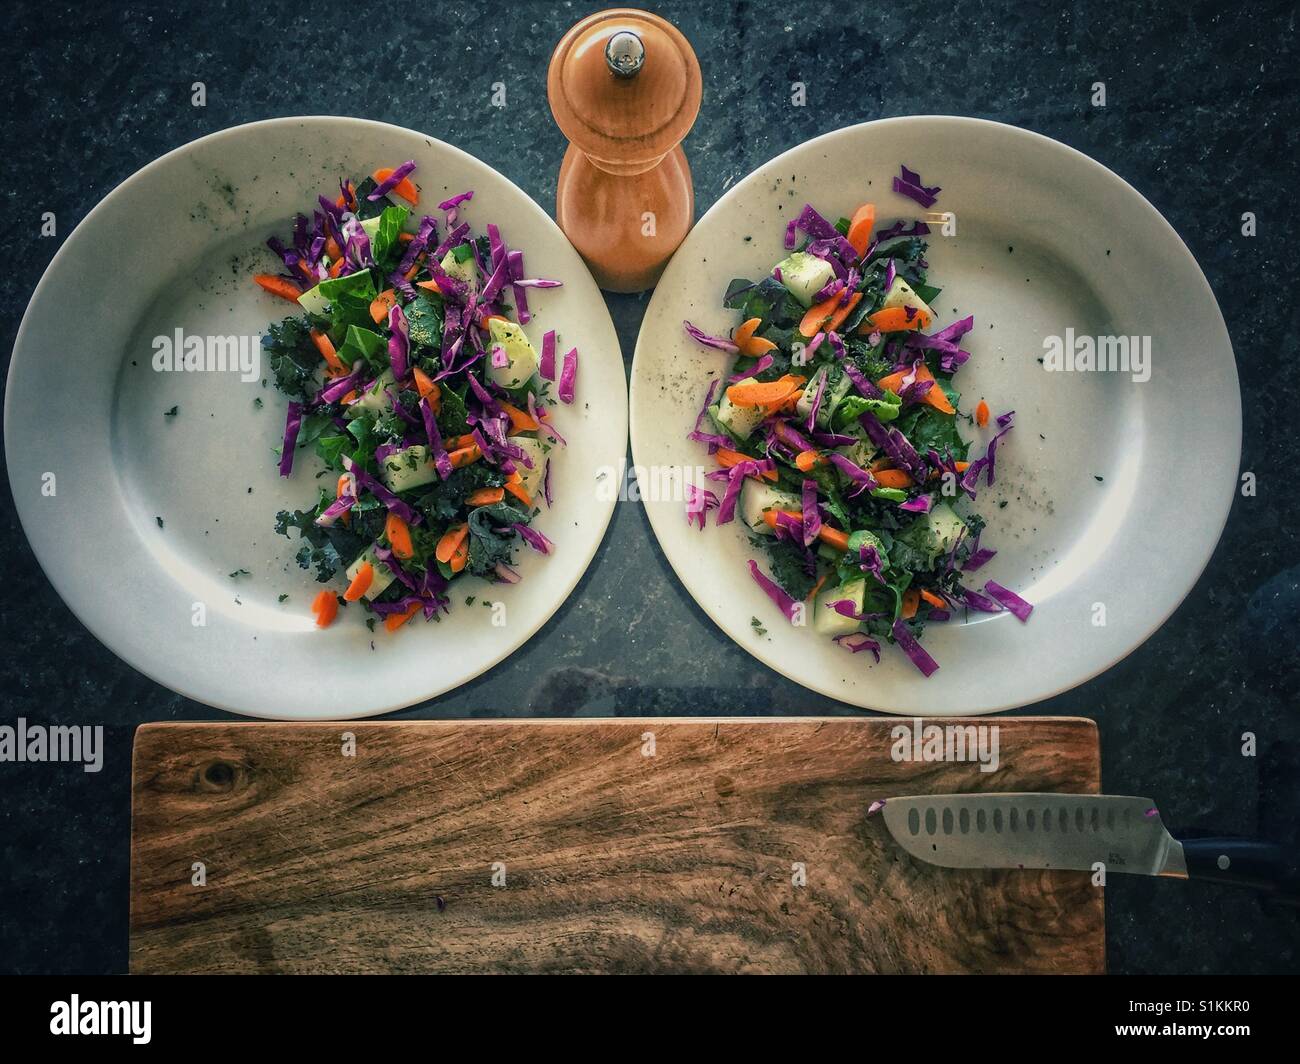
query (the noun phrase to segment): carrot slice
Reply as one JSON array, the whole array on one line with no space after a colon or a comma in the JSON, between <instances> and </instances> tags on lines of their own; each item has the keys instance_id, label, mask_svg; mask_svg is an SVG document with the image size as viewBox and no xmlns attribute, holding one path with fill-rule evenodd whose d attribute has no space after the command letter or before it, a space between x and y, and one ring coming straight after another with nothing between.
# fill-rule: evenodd
<instances>
[{"instance_id":1,"label":"carrot slice","mask_svg":"<svg viewBox=\"0 0 1300 1064\"><path fill-rule=\"evenodd\" d=\"M400 559L406 560L414 557L414 550L409 528L403 519L395 513L389 513L385 523L385 533L394 555Z\"/></svg>"},{"instance_id":2,"label":"carrot slice","mask_svg":"<svg viewBox=\"0 0 1300 1064\"><path fill-rule=\"evenodd\" d=\"M321 590L313 601L311 608L316 617L316 625L320 628L328 627L336 617L339 609L337 598L333 592L326 590Z\"/></svg>"},{"instance_id":3,"label":"carrot slice","mask_svg":"<svg viewBox=\"0 0 1300 1064\"><path fill-rule=\"evenodd\" d=\"M391 307L396 303L397 295L395 289L388 289L379 293L371 303L369 310L372 320L378 324L386 321Z\"/></svg>"},{"instance_id":4,"label":"carrot slice","mask_svg":"<svg viewBox=\"0 0 1300 1064\"><path fill-rule=\"evenodd\" d=\"M470 443L469 445L457 448L449 452L448 456L453 469L461 468L472 463L482 457L482 453L477 443Z\"/></svg>"},{"instance_id":5,"label":"carrot slice","mask_svg":"<svg viewBox=\"0 0 1300 1064\"><path fill-rule=\"evenodd\" d=\"M291 302L297 303L301 290L298 286L284 278L267 274L253 274L253 280L263 289L272 294Z\"/></svg>"},{"instance_id":6,"label":"carrot slice","mask_svg":"<svg viewBox=\"0 0 1300 1064\"><path fill-rule=\"evenodd\" d=\"M799 332L806 338L812 338L819 332L836 330L859 303L862 297L862 292L854 292L843 306L838 305L842 294L841 292L811 307L805 314L800 323Z\"/></svg>"},{"instance_id":7,"label":"carrot slice","mask_svg":"<svg viewBox=\"0 0 1300 1064\"><path fill-rule=\"evenodd\" d=\"M517 471L508 477L505 486L505 490L509 492L527 507L532 507L532 498L522 486L522 477Z\"/></svg>"},{"instance_id":8,"label":"carrot slice","mask_svg":"<svg viewBox=\"0 0 1300 1064\"><path fill-rule=\"evenodd\" d=\"M399 232L397 240L401 243L408 244L414 240L414 234L407 232Z\"/></svg>"},{"instance_id":9,"label":"carrot slice","mask_svg":"<svg viewBox=\"0 0 1300 1064\"><path fill-rule=\"evenodd\" d=\"M471 507L490 505L501 502L504 497L504 487L483 487L469 494L466 499L466 504Z\"/></svg>"},{"instance_id":10,"label":"carrot slice","mask_svg":"<svg viewBox=\"0 0 1300 1064\"><path fill-rule=\"evenodd\" d=\"M424 281L416 282L416 287L419 287L435 293L441 294L441 291L435 280Z\"/></svg>"},{"instance_id":11,"label":"carrot slice","mask_svg":"<svg viewBox=\"0 0 1300 1064\"><path fill-rule=\"evenodd\" d=\"M337 278L341 273L345 260L340 256L332 263L327 272L331 278Z\"/></svg>"},{"instance_id":12,"label":"carrot slice","mask_svg":"<svg viewBox=\"0 0 1300 1064\"><path fill-rule=\"evenodd\" d=\"M848 551L848 534L842 530L823 524L817 537L824 543L839 551Z\"/></svg>"},{"instance_id":13,"label":"carrot slice","mask_svg":"<svg viewBox=\"0 0 1300 1064\"><path fill-rule=\"evenodd\" d=\"M422 607L422 603L416 602L400 613L389 614L384 621L385 629L390 632L395 632L414 616Z\"/></svg>"},{"instance_id":14,"label":"carrot slice","mask_svg":"<svg viewBox=\"0 0 1300 1064\"><path fill-rule=\"evenodd\" d=\"M915 380L936 382L926 393L922 400L943 413L954 414L955 410L928 367L922 363L917 367ZM909 374L910 370L896 372L880 379L877 383L878 387L897 393L901 392L902 382Z\"/></svg>"},{"instance_id":15,"label":"carrot slice","mask_svg":"<svg viewBox=\"0 0 1300 1064\"><path fill-rule=\"evenodd\" d=\"M734 406L751 406L775 409L785 402L799 387L804 381L804 377L788 374L774 381L760 382L751 378L744 380L730 386L726 391L727 397Z\"/></svg>"},{"instance_id":16,"label":"carrot slice","mask_svg":"<svg viewBox=\"0 0 1300 1064\"><path fill-rule=\"evenodd\" d=\"M823 524L818 534L818 539L837 550L845 552L848 548L848 534L842 530ZM770 527L775 528L778 512L784 512L794 517L802 517L801 511L784 511L768 510L763 513L763 520Z\"/></svg>"},{"instance_id":17,"label":"carrot slice","mask_svg":"<svg viewBox=\"0 0 1300 1064\"><path fill-rule=\"evenodd\" d=\"M920 595L916 588L908 588L903 592L902 599L902 607L901 616L905 619L910 619L915 616L919 605Z\"/></svg>"},{"instance_id":18,"label":"carrot slice","mask_svg":"<svg viewBox=\"0 0 1300 1064\"><path fill-rule=\"evenodd\" d=\"M327 364L334 370L341 371L344 375L348 372L347 368L338 357L335 348L327 335L314 327L310 332L311 339Z\"/></svg>"},{"instance_id":19,"label":"carrot slice","mask_svg":"<svg viewBox=\"0 0 1300 1064\"><path fill-rule=\"evenodd\" d=\"M352 602L361 598L373 583L374 575L373 565L367 560L358 570L344 594L345 601Z\"/></svg>"},{"instance_id":20,"label":"carrot slice","mask_svg":"<svg viewBox=\"0 0 1300 1064\"><path fill-rule=\"evenodd\" d=\"M414 183L408 177L403 179L391 190L397 195L406 200L414 206L419 203L419 192ZM393 174L395 168L379 168L372 176L376 183L381 184Z\"/></svg>"},{"instance_id":21,"label":"carrot slice","mask_svg":"<svg viewBox=\"0 0 1300 1064\"><path fill-rule=\"evenodd\" d=\"M448 529L440 539L435 549L435 559L445 564L450 564L452 557L460 546L466 542L468 535L468 523L462 522Z\"/></svg>"},{"instance_id":22,"label":"carrot slice","mask_svg":"<svg viewBox=\"0 0 1300 1064\"><path fill-rule=\"evenodd\" d=\"M878 311L867 318L859 328L859 333L869 333L875 331L883 333L917 330L927 328L930 323L930 316L924 311L915 308L891 307ZM908 316L908 309L913 309L912 316Z\"/></svg>"},{"instance_id":23,"label":"carrot slice","mask_svg":"<svg viewBox=\"0 0 1300 1064\"><path fill-rule=\"evenodd\" d=\"M536 431L541 427L536 419L525 411L505 401L499 401L499 405L509 416L511 423L511 429L514 434L527 431Z\"/></svg>"},{"instance_id":24,"label":"carrot slice","mask_svg":"<svg viewBox=\"0 0 1300 1064\"><path fill-rule=\"evenodd\" d=\"M859 207L852 218L847 235L848 242L853 246L860 258L870 243L871 233L875 223L875 204L867 203Z\"/></svg>"},{"instance_id":25,"label":"carrot slice","mask_svg":"<svg viewBox=\"0 0 1300 1064\"><path fill-rule=\"evenodd\" d=\"M806 597L806 601L812 601L816 596L826 582L829 575L828 573L823 573L814 585Z\"/></svg>"},{"instance_id":26,"label":"carrot slice","mask_svg":"<svg viewBox=\"0 0 1300 1064\"><path fill-rule=\"evenodd\" d=\"M776 344L764 338L755 336L755 332L761 323L761 318L755 317L747 320L733 331L732 339L739 349L740 353L752 357L757 357L776 348Z\"/></svg>"},{"instance_id":27,"label":"carrot slice","mask_svg":"<svg viewBox=\"0 0 1300 1064\"><path fill-rule=\"evenodd\" d=\"M454 574L460 572L467 566L469 546L469 541L465 538L452 555L448 564Z\"/></svg>"},{"instance_id":28,"label":"carrot slice","mask_svg":"<svg viewBox=\"0 0 1300 1064\"><path fill-rule=\"evenodd\" d=\"M873 474L879 486L890 488L905 488L912 485L912 479L905 471L897 469L885 469Z\"/></svg>"},{"instance_id":29,"label":"carrot slice","mask_svg":"<svg viewBox=\"0 0 1300 1064\"><path fill-rule=\"evenodd\" d=\"M801 451L796 457L795 464L800 471L807 472L814 468L825 464L828 460L816 450Z\"/></svg>"},{"instance_id":30,"label":"carrot slice","mask_svg":"<svg viewBox=\"0 0 1300 1064\"><path fill-rule=\"evenodd\" d=\"M978 426L982 427L986 426L989 420L990 412L986 401L981 400L977 406L976 411L976 421Z\"/></svg>"},{"instance_id":31,"label":"carrot slice","mask_svg":"<svg viewBox=\"0 0 1300 1064\"><path fill-rule=\"evenodd\" d=\"M740 452L726 448L719 447L714 456L720 466L724 468L733 468L743 462L755 460L749 456ZM778 478L778 472L774 469L758 474L761 478L775 483Z\"/></svg>"},{"instance_id":32,"label":"carrot slice","mask_svg":"<svg viewBox=\"0 0 1300 1064\"><path fill-rule=\"evenodd\" d=\"M943 598L927 590L920 590L919 597L932 606L939 608L947 608L947 604Z\"/></svg>"},{"instance_id":33,"label":"carrot slice","mask_svg":"<svg viewBox=\"0 0 1300 1064\"><path fill-rule=\"evenodd\" d=\"M342 251L337 241L333 236L329 236L326 241L324 248L325 255L330 259L333 260L342 258Z\"/></svg>"},{"instance_id":34,"label":"carrot slice","mask_svg":"<svg viewBox=\"0 0 1300 1064\"><path fill-rule=\"evenodd\" d=\"M439 386L422 370L418 367L414 367L412 373L418 393L421 397L429 400L430 406L434 413L439 412L441 395Z\"/></svg>"}]
</instances>

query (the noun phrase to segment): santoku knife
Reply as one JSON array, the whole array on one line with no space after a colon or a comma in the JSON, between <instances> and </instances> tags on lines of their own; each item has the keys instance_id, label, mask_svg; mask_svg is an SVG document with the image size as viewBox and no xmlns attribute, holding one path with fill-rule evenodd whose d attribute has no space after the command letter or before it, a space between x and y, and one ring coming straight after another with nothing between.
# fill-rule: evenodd
<instances>
[{"instance_id":1,"label":"santoku knife","mask_svg":"<svg viewBox=\"0 0 1300 1064\"><path fill-rule=\"evenodd\" d=\"M1243 838L1174 838L1165 827L1152 800L1140 797L1045 793L986 793L896 797L875 804L893 838L911 855L930 864L950 868L1064 869L1113 872L1214 881L1252 887L1294 899L1300 886L1300 874L1294 854L1273 843Z\"/></svg>"}]
</instances>

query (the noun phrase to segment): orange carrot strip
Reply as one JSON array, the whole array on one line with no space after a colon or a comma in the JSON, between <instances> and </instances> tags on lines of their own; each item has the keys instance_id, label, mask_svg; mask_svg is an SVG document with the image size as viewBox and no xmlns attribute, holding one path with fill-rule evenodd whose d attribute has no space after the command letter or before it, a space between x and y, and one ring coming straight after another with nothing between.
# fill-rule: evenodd
<instances>
[{"instance_id":1,"label":"orange carrot strip","mask_svg":"<svg viewBox=\"0 0 1300 1064\"><path fill-rule=\"evenodd\" d=\"M457 448L449 452L448 456L453 468L461 468L472 463L482 457L482 452L476 443L472 443L467 446Z\"/></svg>"},{"instance_id":2,"label":"orange carrot strip","mask_svg":"<svg viewBox=\"0 0 1300 1064\"><path fill-rule=\"evenodd\" d=\"M916 368L915 380L936 382L925 394L923 401L944 413L954 414L955 410L928 367L922 363ZM909 374L911 370L897 371L877 381L877 387L897 393L901 392L902 382Z\"/></svg>"},{"instance_id":3,"label":"orange carrot strip","mask_svg":"<svg viewBox=\"0 0 1300 1064\"><path fill-rule=\"evenodd\" d=\"M300 288L286 279L274 275L262 274L255 274L252 279L266 291L288 301L296 303L301 292Z\"/></svg>"},{"instance_id":4,"label":"orange carrot strip","mask_svg":"<svg viewBox=\"0 0 1300 1064\"><path fill-rule=\"evenodd\" d=\"M476 442L472 433L468 433L457 437L453 440L448 441L448 450L454 450L468 448L472 446L476 446Z\"/></svg>"},{"instance_id":5,"label":"orange carrot strip","mask_svg":"<svg viewBox=\"0 0 1300 1064\"><path fill-rule=\"evenodd\" d=\"M453 573L457 573L463 570L466 566L468 558L469 546L469 541L466 539L461 542L452 555L448 563Z\"/></svg>"},{"instance_id":6,"label":"orange carrot strip","mask_svg":"<svg viewBox=\"0 0 1300 1064\"><path fill-rule=\"evenodd\" d=\"M327 272L331 278L337 278L341 273L345 260L340 256L331 264Z\"/></svg>"},{"instance_id":7,"label":"orange carrot strip","mask_svg":"<svg viewBox=\"0 0 1300 1064\"><path fill-rule=\"evenodd\" d=\"M875 331L884 333L915 330L927 328L930 322L930 317L925 311L902 307L890 307L876 312L868 317L859 328L859 333L869 333ZM907 309L913 309L912 316L908 317Z\"/></svg>"},{"instance_id":8,"label":"orange carrot strip","mask_svg":"<svg viewBox=\"0 0 1300 1064\"><path fill-rule=\"evenodd\" d=\"M775 348L775 344L767 339L755 336L755 332L761 323L761 318L755 317L747 320L734 330L732 337L741 354L753 357L757 357Z\"/></svg>"},{"instance_id":9,"label":"orange carrot strip","mask_svg":"<svg viewBox=\"0 0 1300 1064\"><path fill-rule=\"evenodd\" d=\"M814 585L806 597L806 601L812 601L826 582L829 575L828 573L823 573Z\"/></svg>"},{"instance_id":10,"label":"orange carrot strip","mask_svg":"<svg viewBox=\"0 0 1300 1064\"><path fill-rule=\"evenodd\" d=\"M807 472L814 468L825 464L828 460L816 450L801 451L796 457L795 464L800 471Z\"/></svg>"},{"instance_id":11,"label":"orange carrot strip","mask_svg":"<svg viewBox=\"0 0 1300 1064\"><path fill-rule=\"evenodd\" d=\"M715 453L714 457L722 468L732 468L743 462L753 460L750 456L734 450L720 447ZM774 469L760 473L761 478L775 483L778 478L778 472Z\"/></svg>"},{"instance_id":12,"label":"orange carrot strip","mask_svg":"<svg viewBox=\"0 0 1300 1064\"><path fill-rule=\"evenodd\" d=\"M762 512L762 520L771 528L775 529L777 522L778 515L783 513L792 518L801 519L802 515L801 511L768 509Z\"/></svg>"},{"instance_id":13,"label":"orange carrot strip","mask_svg":"<svg viewBox=\"0 0 1300 1064\"><path fill-rule=\"evenodd\" d=\"M870 242L871 232L875 223L875 204L867 203L859 207L853 216L848 230L847 239L861 258Z\"/></svg>"},{"instance_id":14,"label":"orange carrot strip","mask_svg":"<svg viewBox=\"0 0 1300 1064\"><path fill-rule=\"evenodd\" d=\"M419 395L423 398L428 399L433 412L437 413L440 407L440 388L420 367L414 367L412 373Z\"/></svg>"},{"instance_id":15,"label":"orange carrot strip","mask_svg":"<svg viewBox=\"0 0 1300 1064\"><path fill-rule=\"evenodd\" d=\"M337 598L334 593L328 590L321 590L313 601L311 609L316 616L316 625L320 628L328 627L336 617L339 609Z\"/></svg>"},{"instance_id":16,"label":"orange carrot strip","mask_svg":"<svg viewBox=\"0 0 1300 1064\"><path fill-rule=\"evenodd\" d=\"M468 534L468 523L462 522L448 529L440 539L435 550L435 556L438 561L449 564L452 557L460 545L466 541Z\"/></svg>"},{"instance_id":17,"label":"orange carrot strip","mask_svg":"<svg viewBox=\"0 0 1300 1064\"><path fill-rule=\"evenodd\" d=\"M345 601L352 602L361 598L373 583L374 575L373 565L367 561L359 569L344 594Z\"/></svg>"},{"instance_id":18,"label":"orange carrot strip","mask_svg":"<svg viewBox=\"0 0 1300 1064\"><path fill-rule=\"evenodd\" d=\"M919 605L920 595L916 588L908 588L903 592L902 599L902 607L901 616L905 619L910 619L915 616Z\"/></svg>"},{"instance_id":19,"label":"orange carrot strip","mask_svg":"<svg viewBox=\"0 0 1300 1064\"><path fill-rule=\"evenodd\" d=\"M416 287L419 287L435 293L442 293L435 280L424 281L416 282Z\"/></svg>"},{"instance_id":20,"label":"orange carrot strip","mask_svg":"<svg viewBox=\"0 0 1300 1064\"><path fill-rule=\"evenodd\" d=\"M466 499L466 505L472 507L495 504L501 502L504 497L504 487L485 487L476 490L468 495Z\"/></svg>"},{"instance_id":21,"label":"orange carrot strip","mask_svg":"<svg viewBox=\"0 0 1300 1064\"><path fill-rule=\"evenodd\" d=\"M823 524L818 535L818 539L837 550L845 552L848 548L848 534L842 530Z\"/></svg>"},{"instance_id":22,"label":"orange carrot strip","mask_svg":"<svg viewBox=\"0 0 1300 1064\"><path fill-rule=\"evenodd\" d=\"M410 243L414 238L414 234L406 232L399 232L398 237L398 242L405 244Z\"/></svg>"},{"instance_id":23,"label":"orange carrot strip","mask_svg":"<svg viewBox=\"0 0 1300 1064\"><path fill-rule=\"evenodd\" d=\"M397 295L395 289L388 289L379 293L371 303L369 310L372 319L376 324L386 322L391 307L396 303Z\"/></svg>"},{"instance_id":24,"label":"orange carrot strip","mask_svg":"<svg viewBox=\"0 0 1300 1064\"><path fill-rule=\"evenodd\" d=\"M879 486L890 488L905 488L913 484L912 478L905 471L897 469L886 469L873 474Z\"/></svg>"},{"instance_id":25,"label":"orange carrot strip","mask_svg":"<svg viewBox=\"0 0 1300 1064\"><path fill-rule=\"evenodd\" d=\"M335 348L327 335L314 327L309 333L316 347L330 368L344 374L348 372L347 368L338 357Z\"/></svg>"},{"instance_id":26,"label":"orange carrot strip","mask_svg":"<svg viewBox=\"0 0 1300 1064\"><path fill-rule=\"evenodd\" d=\"M422 603L416 602L400 613L389 614L384 621L385 629L390 632L395 632L414 616L422 607Z\"/></svg>"},{"instance_id":27,"label":"orange carrot strip","mask_svg":"<svg viewBox=\"0 0 1300 1064\"><path fill-rule=\"evenodd\" d=\"M932 606L945 609L947 608L947 604L943 598L927 590L920 590L919 597Z\"/></svg>"},{"instance_id":28,"label":"orange carrot strip","mask_svg":"<svg viewBox=\"0 0 1300 1064\"><path fill-rule=\"evenodd\" d=\"M532 507L532 498L522 486L522 478L517 471L508 477L505 486L505 490L509 492L527 507Z\"/></svg>"},{"instance_id":29,"label":"orange carrot strip","mask_svg":"<svg viewBox=\"0 0 1300 1064\"><path fill-rule=\"evenodd\" d=\"M403 179L391 190L397 195L406 200L414 206L418 204L419 198L419 192L414 183L408 177ZM380 168L373 173L373 179L380 185L392 175L394 168Z\"/></svg>"},{"instance_id":30,"label":"orange carrot strip","mask_svg":"<svg viewBox=\"0 0 1300 1064\"><path fill-rule=\"evenodd\" d=\"M810 338L823 331L835 331L862 299L862 292L854 292L843 306L838 305L843 293L839 293L811 307L805 314L800 323L799 330L802 336Z\"/></svg>"},{"instance_id":31,"label":"orange carrot strip","mask_svg":"<svg viewBox=\"0 0 1300 1064\"><path fill-rule=\"evenodd\" d=\"M977 406L976 411L976 421L978 426L982 427L986 426L989 420L990 412L986 401L981 400Z\"/></svg>"},{"instance_id":32,"label":"orange carrot strip","mask_svg":"<svg viewBox=\"0 0 1300 1064\"><path fill-rule=\"evenodd\" d=\"M538 430L540 426L537 420L525 411L505 401L499 401L499 405L509 416L511 423L511 429L513 433Z\"/></svg>"},{"instance_id":33,"label":"orange carrot strip","mask_svg":"<svg viewBox=\"0 0 1300 1064\"><path fill-rule=\"evenodd\" d=\"M400 559L406 560L412 558L414 554L414 550L409 528L401 517L394 513L389 513L385 523L385 533L394 555Z\"/></svg>"},{"instance_id":34,"label":"orange carrot strip","mask_svg":"<svg viewBox=\"0 0 1300 1064\"><path fill-rule=\"evenodd\" d=\"M788 374L774 381L761 382L751 379L744 380L730 386L726 391L727 397L733 405L772 408L780 407L804 381L804 377Z\"/></svg>"},{"instance_id":35,"label":"orange carrot strip","mask_svg":"<svg viewBox=\"0 0 1300 1064\"><path fill-rule=\"evenodd\" d=\"M325 253L328 258L332 260L342 258L342 252L337 242L333 236L329 236L326 241L324 248Z\"/></svg>"}]
</instances>

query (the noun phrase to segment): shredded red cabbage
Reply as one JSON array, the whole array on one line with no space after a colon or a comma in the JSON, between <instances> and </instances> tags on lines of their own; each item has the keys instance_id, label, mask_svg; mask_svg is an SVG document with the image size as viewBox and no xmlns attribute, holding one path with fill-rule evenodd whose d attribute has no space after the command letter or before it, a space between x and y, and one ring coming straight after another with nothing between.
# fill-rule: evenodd
<instances>
[{"instance_id":1,"label":"shredded red cabbage","mask_svg":"<svg viewBox=\"0 0 1300 1064\"><path fill-rule=\"evenodd\" d=\"M900 166L901 176L893 178L893 190L912 199L927 209L935 204L937 195L941 190L940 186L926 187L921 184L921 180L918 174L910 170L905 166Z\"/></svg>"},{"instance_id":2,"label":"shredded red cabbage","mask_svg":"<svg viewBox=\"0 0 1300 1064\"><path fill-rule=\"evenodd\" d=\"M1004 606L1022 622L1026 622L1034 607L1014 592L991 580L983 586L986 592Z\"/></svg>"},{"instance_id":3,"label":"shredded red cabbage","mask_svg":"<svg viewBox=\"0 0 1300 1064\"><path fill-rule=\"evenodd\" d=\"M732 354L738 353L739 349L737 345L728 339L708 335L688 321L683 320L683 327L689 336L704 346Z\"/></svg>"},{"instance_id":4,"label":"shredded red cabbage","mask_svg":"<svg viewBox=\"0 0 1300 1064\"><path fill-rule=\"evenodd\" d=\"M762 572L757 564L753 559L749 559L747 563L753 578L787 618L792 623L801 606L774 582Z\"/></svg>"},{"instance_id":5,"label":"shredded red cabbage","mask_svg":"<svg viewBox=\"0 0 1300 1064\"><path fill-rule=\"evenodd\" d=\"M301 404L291 400L288 404L281 456L279 464L279 473L281 477L287 477L291 474L293 462L293 454L301 425L303 408Z\"/></svg>"},{"instance_id":6,"label":"shredded red cabbage","mask_svg":"<svg viewBox=\"0 0 1300 1064\"><path fill-rule=\"evenodd\" d=\"M895 641L898 645L923 675L929 678L939 667L936 661L931 657L914 637L904 621L900 618L895 620L892 629Z\"/></svg>"},{"instance_id":7,"label":"shredded red cabbage","mask_svg":"<svg viewBox=\"0 0 1300 1064\"><path fill-rule=\"evenodd\" d=\"M385 180L379 183L376 187L366 198L370 201L377 201L395 188L411 173L416 169L416 164L412 159L399 164Z\"/></svg>"},{"instance_id":8,"label":"shredded red cabbage","mask_svg":"<svg viewBox=\"0 0 1300 1064\"><path fill-rule=\"evenodd\" d=\"M569 404L574 403L576 378L578 365L578 353L575 346L564 356L562 369L557 389L557 395L562 402Z\"/></svg>"},{"instance_id":9,"label":"shredded red cabbage","mask_svg":"<svg viewBox=\"0 0 1300 1064\"><path fill-rule=\"evenodd\" d=\"M539 366L539 374L544 379L554 381L555 375L556 335L554 330L549 330L543 335Z\"/></svg>"}]
</instances>

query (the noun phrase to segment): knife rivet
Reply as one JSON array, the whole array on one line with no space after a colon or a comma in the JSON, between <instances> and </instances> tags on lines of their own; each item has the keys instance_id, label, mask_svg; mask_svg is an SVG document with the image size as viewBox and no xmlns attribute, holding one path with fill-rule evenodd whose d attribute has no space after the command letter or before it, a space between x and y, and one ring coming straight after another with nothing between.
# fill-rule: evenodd
<instances>
[{"instance_id":1,"label":"knife rivet","mask_svg":"<svg viewBox=\"0 0 1300 1064\"><path fill-rule=\"evenodd\" d=\"M1230 866L1230 858L1226 855L1220 855L1217 860L1217 867L1221 870L1227 870Z\"/></svg>"}]
</instances>

